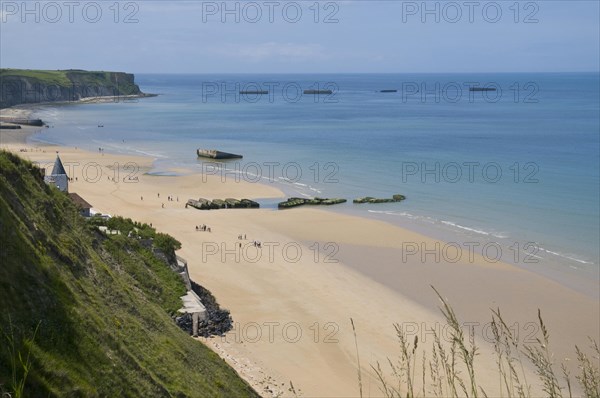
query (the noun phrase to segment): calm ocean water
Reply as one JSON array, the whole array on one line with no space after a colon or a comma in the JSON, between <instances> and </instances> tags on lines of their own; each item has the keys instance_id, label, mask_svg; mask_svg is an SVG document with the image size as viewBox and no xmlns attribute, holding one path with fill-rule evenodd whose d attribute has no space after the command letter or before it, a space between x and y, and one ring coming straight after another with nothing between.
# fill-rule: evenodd
<instances>
[{"instance_id":1,"label":"calm ocean water","mask_svg":"<svg viewBox=\"0 0 600 398\"><path fill-rule=\"evenodd\" d=\"M409 198L401 203L370 205L343 204L334 210L382 219L452 241L498 242L504 248L503 259L520 263L528 253L545 265L597 275L600 254L599 173L600 90L598 74L445 74L267 75L136 75L136 80L143 91L161 95L133 102L49 107L39 113L51 126L33 139L97 150L151 154L157 157L156 173L178 166L193 167L212 173L226 173L196 158L195 148L213 148L245 155L241 161L223 163L224 168L238 173L227 173L225 178L276 184L289 195L356 198L362 196L388 197L400 192ZM270 90L268 95L238 95L239 90ZM308 89L332 89L331 95L301 94ZM497 91L473 92L468 88L472 86L494 87ZM382 93L381 89L394 89L398 92Z\"/></svg>"}]
</instances>

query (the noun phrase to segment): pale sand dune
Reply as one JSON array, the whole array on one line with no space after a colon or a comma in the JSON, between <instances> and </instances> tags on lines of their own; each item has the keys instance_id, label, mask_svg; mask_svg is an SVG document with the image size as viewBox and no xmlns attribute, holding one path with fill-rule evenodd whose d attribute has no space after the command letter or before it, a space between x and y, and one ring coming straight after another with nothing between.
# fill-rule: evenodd
<instances>
[{"instance_id":1,"label":"pale sand dune","mask_svg":"<svg viewBox=\"0 0 600 398\"><path fill-rule=\"evenodd\" d=\"M142 174L151 168L152 159L139 157L92 153L70 148L44 147L45 152L17 152L24 144L15 144L8 147L33 161L52 162L58 149L67 169L70 162L80 162L75 171L78 181L70 185L70 191L78 193L100 211L151 223L159 230L171 234L183 244L179 254L187 259L192 279L211 290L222 306L231 310L236 328L225 337L209 339L207 343L223 356L260 391L267 376L274 377L267 383L272 389L287 391L290 379L303 396L358 396L355 346L349 319L354 318L357 330L365 396L379 396L380 392L369 367L378 360L385 363L387 356L397 357L399 353L392 323L405 322L415 329L430 354L432 338L424 329L443 325L430 284L434 284L451 302L462 320L481 323L474 332L481 334L484 323L489 322L489 307L500 307L511 322L517 321L521 334L531 333L538 306L542 308L559 359L568 353L573 358L573 344L587 345L585 335L598 336L598 301L537 275L508 264L487 262L480 256L454 264L422 262L418 256L399 262L401 242L424 242L433 246L433 239L381 222L309 208L283 211L262 210L235 210L201 211L183 208L187 198L271 198L283 196L275 187L244 182L224 184L218 177L193 175L173 177L151 176ZM481 350L477 377L492 397L498 385L494 359L490 347L477 335ZM140 166L137 183L112 182L107 177L115 176L114 162L122 164L133 161ZM102 175L96 183L84 182L82 174L84 163L102 165ZM340 251L333 256L339 263L326 263L324 253L313 250L316 241L323 250L325 242L335 242ZM262 257L255 261L254 239L263 242ZM212 232L196 232L195 225L210 225ZM235 258L234 249L240 242L245 245L239 258ZM291 262L298 247L302 250L297 262ZM179 202L167 202L167 195L179 198ZM238 241L238 234L247 234L247 241ZM119 170L119 177L127 175L127 170ZM273 246L271 259L267 248Z\"/></svg>"}]
</instances>

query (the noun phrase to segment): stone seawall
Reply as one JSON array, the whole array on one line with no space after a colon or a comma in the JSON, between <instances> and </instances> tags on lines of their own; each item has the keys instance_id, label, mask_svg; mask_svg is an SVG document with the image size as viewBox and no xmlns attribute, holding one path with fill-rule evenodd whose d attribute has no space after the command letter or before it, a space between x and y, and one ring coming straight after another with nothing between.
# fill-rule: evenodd
<instances>
[{"instance_id":1,"label":"stone seawall","mask_svg":"<svg viewBox=\"0 0 600 398\"><path fill-rule=\"evenodd\" d=\"M182 278L188 291L185 295L181 297L184 306L178 311L183 314L175 319L178 326L189 333L194 337L208 337L218 335L222 335L232 329L233 322L229 311L221 308L216 300L209 290L196 283L190 279L188 270L187 261L180 256L176 256L176 270Z\"/></svg>"}]
</instances>

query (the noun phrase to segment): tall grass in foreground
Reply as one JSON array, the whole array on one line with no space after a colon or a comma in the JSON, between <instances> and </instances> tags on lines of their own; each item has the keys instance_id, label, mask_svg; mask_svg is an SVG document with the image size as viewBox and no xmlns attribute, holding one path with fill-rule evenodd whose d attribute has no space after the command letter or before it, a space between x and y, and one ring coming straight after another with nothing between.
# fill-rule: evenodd
<instances>
[{"instance_id":1,"label":"tall grass in foreground","mask_svg":"<svg viewBox=\"0 0 600 398\"><path fill-rule=\"evenodd\" d=\"M31 338L25 338L20 342L13 328L12 321L9 316L9 332L3 331L4 336L10 356L10 362L11 374L10 387L14 396L9 392L4 391L2 385L0 385L0 397L13 397L18 398L25 397L24 393L26 380L31 369L32 364L30 356L31 352L31 346L37 334L40 324L38 323ZM20 348L19 344L23 345Z\"/></svg>"},{"instance_id":2,"label":"tall grass in foreground","mask_svg":"<svg viewBox=\"0 0 600 398\"><path fill-rule=\"evenodd\" d=\"M393 398L434 397L489 397L482 386L477 383L475 359L478 354L478 349L473 338L466 337L455 313L452 308L436 289L432 287L441 302L440 309L448 325L449 335L449 344L442 344L442 340L435 330L431 331L434 339L429 358L424 350L421 357L421 388L418 392L415 383L418 350L418 336L412 342L399 324L394 325L400 348L400 356L395 359L387 359L390 370L389 378L379 362L371 366L379 382L379 386L385 397ZM549 346L549 334L538 309L538 321L542 338L537 338L534 344L521 344L517 336L503 319L499 309L492 311L491 329L493 336L493 346L496 356L497 370L500 398L532 398L531 386L532 381L527 380L525 369L525 360L530 362L546 396L553 398L573 397L573 379L565 364L560 364L560 373L557 372ZM600 374L599 370L600 350L597 342L590 337L592 356L586 355L579 347L575 345L579 374L574 377L581 387L581 393L588 398L600 398ZM362 381L358 380L361 387L362 394Z\"/></svg>"}]
</instances>

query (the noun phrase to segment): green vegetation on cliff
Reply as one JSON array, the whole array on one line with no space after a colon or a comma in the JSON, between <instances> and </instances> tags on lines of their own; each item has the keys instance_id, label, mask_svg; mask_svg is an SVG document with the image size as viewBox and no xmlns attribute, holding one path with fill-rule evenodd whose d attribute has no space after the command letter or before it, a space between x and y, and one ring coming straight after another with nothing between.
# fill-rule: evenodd
<instances>
[{"instance_id":1,"label":"green vegetation on cliff","mask_svg":"<svg viewBox=\"0 0 600 398\"><path fill-rule=\"evenodd\" d=\"M255 392L216 354L178 328L170 317L180 304L179 296L185 294L185 288L179 276L137 239L124 234L107 236L101 233L94 224L84 220L66 195L44 184L36 167L7 152L0 152L0 229L2 239L0 257L0 395L5 392L18 396L67 396L96 397L105 396L158 397L257 396ZM142 233L161 237L161 249L172 250L178 241L142 226Z\"/></svg>"},{"instance_id":2,"label":"green vegetation on cliff","mask_svg":"<svg viewBox=\"0 0 600 398\"><path fill-rule=\"evenodd\" d=\"M0 69L0 79L11 77L23 77L35 80L39 83L47 85L52 85L64 87L70 87L74 85L100 86L118 89L118 94L123 95L129 95L140 94L139 87L133 83L132 75L119 72L72 70L39 70L17 69L6 69Z\"/></svg>"},{"instance_id":3,"label":"green vegetation on cliff","mask_svg":"<svg viewBox=\"0 0 600 398\"><path fill-rule=\"evenodd\" d=\"M0 78L5 78L10 76L15 77L24 77L37 80L38 82L50 85L69 86L71 83L66 75L66 71L56 70L38 70L16 69L0 69Z\"/></svg>"}]
</instances>

